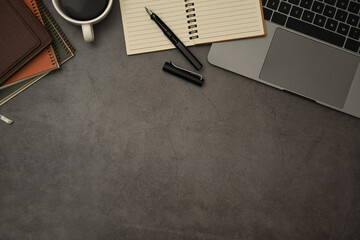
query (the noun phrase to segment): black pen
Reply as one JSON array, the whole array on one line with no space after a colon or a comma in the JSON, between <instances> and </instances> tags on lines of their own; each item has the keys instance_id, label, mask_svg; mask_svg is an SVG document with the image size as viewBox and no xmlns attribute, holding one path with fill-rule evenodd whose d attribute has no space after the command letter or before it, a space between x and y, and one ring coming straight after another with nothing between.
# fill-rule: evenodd
<instances>
[{"instance_id":1,"label":"black pen","mask_svg":"<svg viewBox=\"0 0 360 240\"><path fill-rule=\"evenodd\" d=\"M151 19L155 21L156 23L167 37L186 58L191 62L194 67L198 70L202 68L202 64L199 61L185 46L180 40L170 29L157 15L147 8L145 6L145 8Z\"/></svg>"}]
</instances>

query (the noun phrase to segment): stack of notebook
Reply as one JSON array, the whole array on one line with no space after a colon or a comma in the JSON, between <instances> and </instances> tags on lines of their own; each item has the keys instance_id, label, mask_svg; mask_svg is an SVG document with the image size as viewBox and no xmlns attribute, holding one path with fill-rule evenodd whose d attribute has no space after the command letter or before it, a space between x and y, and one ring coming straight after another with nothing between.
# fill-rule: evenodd
<instances>
[{"instance_id":1,"label":"stack of notebook","mask_svg":"<svg viewBox=\"0 0 360 240\"><path fill-rule=\"evenodd\" d=\"M65 62L74 56L75 50L49 12L41 0L0 0L0 92L0 106L36 82L50 72L58 68Z\"/></svg>"}]
</instances>

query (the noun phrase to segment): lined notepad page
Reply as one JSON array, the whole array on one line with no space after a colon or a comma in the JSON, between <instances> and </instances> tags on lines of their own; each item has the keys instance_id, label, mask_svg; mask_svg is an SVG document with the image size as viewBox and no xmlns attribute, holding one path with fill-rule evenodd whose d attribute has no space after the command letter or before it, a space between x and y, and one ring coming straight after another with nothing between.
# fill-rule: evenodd
<instances>
[{"instance_id":1,"label":"lined notepad page","mask_svg":"<svg viewBox=\"0 0 360 240\"><path fill-rule=\"evenodd\" d=\"M193 45L189 38L186 8L184 0L120 0L120 4L123 26L125 36L127 55L170 49L175 47L150 17L145 10L146 7L158 15L169 27L186 46Z\"/></svg>"},{"instance_id":2,"label":"lined notepad page","mask_svg":"<svg viewBox=\"0 0 360 240\"><path fill-rule=\"evenodd\" d=\"M214 42L264 35L265 33L261 8L259 0L191 0L194 4L198 34L199 39L195 39L195 44L198 44Z\"/></svg>"}]
</instances>

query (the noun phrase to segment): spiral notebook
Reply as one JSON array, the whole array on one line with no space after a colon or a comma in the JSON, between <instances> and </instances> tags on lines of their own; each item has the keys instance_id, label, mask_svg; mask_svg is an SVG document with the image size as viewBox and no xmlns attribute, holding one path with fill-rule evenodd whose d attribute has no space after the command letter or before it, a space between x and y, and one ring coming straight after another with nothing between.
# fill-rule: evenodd
<instances>
[{"instance_id":1,"label":"spiral notebook","mask_svg":"<svg viewBox=\"0 0 360 240\"><path fill-rule=\"evenodd\" d=\"M44 4L42 0L35 0L39 8L39 10L43 20L45 28L47 29L51 36L53 40L52 44L51 44L54 50L56 58L59 64L61 65L70 59L75 56L76 49L75 48L69 40L61 28L57 23L47 8Z\"/></svg>"},{"instance_id":2,"label":"spiral notebook","mask_svg":"<svg viewBox=\"0 0 360 240\"><path fill-rule=\"evenodd\" d=\"M43 23L50 34L53 40L52 44L51 44L54 50L57 61L61 65L73 57L76 50L70 42L60 27L56 22L45 6L41 0L36 0L37 5L42 18L43 19ZM11 99L35 83L42 78L47 75L48 72L35 77L31 78L16 84L4 89L0 90L0 106L4 104Z\"/></svg>"},{"instance_id":3,"label":"spiral notebook","mask_svg":"<svg viewBox=\"0 0 360 240\"><path fill-rule=\"evenodd\" d=\"M53 70L60 68L58 63L52 46L50 45L43 50L35 57L14 74L11 77L1 84L0 89L6 88L20 82ZM37 3L33 0L22 0L26 5L32 12L41 23L44 24L43 20L39 13L39 9Z\"/></svg>"},{"instance_id":4,"label":"spiral notebook","mask_svg":"<svg viewBox=\"0 0 360 240\"><path fill-rule=\"evenodd\" d=\"M149 8L161 18L186 46L210 43L251 37L264 36L266 33L262 9L260 0L120 0L120 5L127 52L128 55L170 49L175 47L171 43L145 11L145 7Z\"/></svg>"}]
</instances>

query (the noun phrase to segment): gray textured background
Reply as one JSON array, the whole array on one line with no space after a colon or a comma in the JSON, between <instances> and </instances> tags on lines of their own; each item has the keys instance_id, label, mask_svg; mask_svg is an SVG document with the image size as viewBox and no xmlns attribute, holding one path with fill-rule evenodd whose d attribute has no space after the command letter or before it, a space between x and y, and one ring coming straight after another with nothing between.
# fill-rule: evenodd
<instances>
[{"instance_id":1,"label":"gray textured background","mask_svg":"<svg viewBox=\"0 0 360 240\"><path fill-rule=\"evenodd\" d=\"M95 26L96 41L93 45L84 42L79 28L64 21L55 12L48 0L48 7L78 51L76 57L0 108L1 113L16 121L10 126L0 122L0 239L65 239L104 239L141 240L185 239L198 240L273 239L360 239L360 120L244 78L212 66L205 60L210 46L199 46L190 48L205 65L202 71L207 83L201 88L162 72L163 62L170 60L191 70L189 63L175 50L131 56L126 55L118 0L108 18Z\"/></svg>"}]
</instances>

